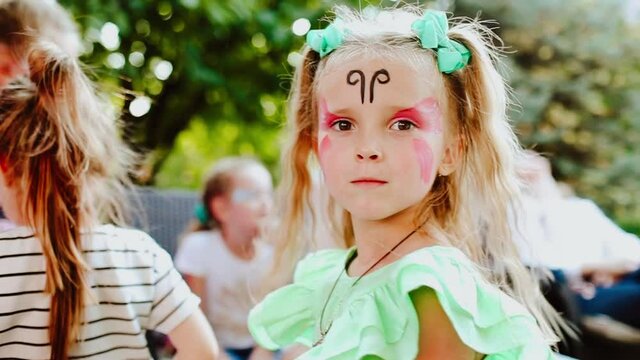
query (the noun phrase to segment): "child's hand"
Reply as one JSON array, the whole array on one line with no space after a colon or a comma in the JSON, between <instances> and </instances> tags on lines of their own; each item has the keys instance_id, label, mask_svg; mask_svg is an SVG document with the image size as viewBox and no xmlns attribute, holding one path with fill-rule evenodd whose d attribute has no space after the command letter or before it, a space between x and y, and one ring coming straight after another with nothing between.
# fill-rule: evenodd
<instances>
[{"instance_id":1,"label":"child's hand","mask_svg":"<svg viewBox=\"0 0 640 360\"><path fill-rule=\"evenodd\" d=\"M627 274L637 270L640 266L638 263L626 260L625 260L587 265L583 267L581 271L583 279L593 284L593 285L607 287L614 284Z\"/></svg>"}]
</instances>

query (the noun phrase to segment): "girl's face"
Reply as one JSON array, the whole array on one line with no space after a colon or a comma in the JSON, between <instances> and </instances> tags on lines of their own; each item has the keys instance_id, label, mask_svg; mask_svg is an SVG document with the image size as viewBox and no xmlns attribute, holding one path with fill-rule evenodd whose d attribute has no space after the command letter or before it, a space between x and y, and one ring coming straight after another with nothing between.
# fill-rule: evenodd
<instances>
[{"instance_id":1,"label":"girl's face","mask_svg":"<svg viewBox=\"0 0 640 360\"><path fill-rule=\"evenodd\" d=\"M223 197L221 206L217 214L222 226L226 228L226 230L235 232L248 240L251 240L258 235L261 224L269 214L273 205L272 195L273 191L271 176L267 170L261 166L253 165L245 167L233 174L232 179L232 186L230 192Z\"/></svg>"},{"instance_id":2,"label":"girl's face","mask_svg":"<svg viewBox=\"0 0 640 360\"><path fill-rule=\"evenodd\" d=\"M355 218L366 220L382 220L418 204L429 191L445 154L446 110L440 101L443 88L439 75L429 71L420 72L416 69L429 67L423 66L414 68L399 60L374 59L358 59L327 67L320 76L318 92L318 113L317 152L328 189L333 198Z\"/></svg>"}]
</instances>

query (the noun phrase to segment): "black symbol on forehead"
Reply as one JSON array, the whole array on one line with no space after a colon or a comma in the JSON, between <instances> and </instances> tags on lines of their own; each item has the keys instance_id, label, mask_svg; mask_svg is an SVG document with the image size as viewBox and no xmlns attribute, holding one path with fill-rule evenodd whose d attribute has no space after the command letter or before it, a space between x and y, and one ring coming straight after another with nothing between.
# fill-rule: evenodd
<instances>
[{"instance_id":1,"label":"black symbol on forehead","mask_svg":"<svg viewBox=\"0 0 640 360\"><path fill-rule=\"evenodd\" d=\"M350 85L355 85L360 84L360 91L361 103L364 104L365 98L366 77L364 73L360 70L351 70L347 75L347 83ZM390 82L390 77L389 72L385 69L380 69L375 72L372 77L370 83L369 88L369 101L371 104L374 100L374 90L376 81L381 84L385 84Z\"/></svg>"},{"instance_id":2,"label":"black symbol on forehead","mask_svg":"<svg viewBox=\"0 0 640 360\"><path fill-rule=\"evenodd\" d=\"M364 104L365 88L366 85L364 73L360 70L352 70L348 73L347 78L347 83L350 85L355 85L359 83L360 83L360 87L361 103ZM355 80L353 75L359 75L359 78L355 78Z\"/></svg>"},{"instance_id":3,"label":"black symbol on forehead","mask_svg":"<svg viewBox=\"0 0 640 360\"><path fill-rule=\"evenodd\" d=\"M390 82L390 77L388 71L385 69L379 69L381 70L376 71L373 76L371 80L370 89L370 103L372 103L374 99L374 87L377 79L380 84L385 84L389 82Z\"/></svg>"}]
</instances>

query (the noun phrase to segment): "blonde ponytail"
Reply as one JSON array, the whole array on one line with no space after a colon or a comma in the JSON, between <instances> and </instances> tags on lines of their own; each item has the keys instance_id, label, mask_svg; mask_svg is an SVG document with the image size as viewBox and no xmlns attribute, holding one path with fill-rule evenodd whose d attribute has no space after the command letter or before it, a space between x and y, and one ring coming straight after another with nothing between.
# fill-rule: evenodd
<instances>
[{"instance_id":1,"label":"blonde ponytail","mask_svg":"<svg viewBox=\"0 0 640 360\"><path fill-rule=\"evenodd\" d=\"M41 242L46 263L46 280L45 291L51 295L49 335L52 359L67 359L70 347L78 340L80 326L83 316L84 300L89 290L85 278L88 268L82 257L82 234L102 219L109 219L122 224L122 195L128 185L127 169L133 155L120 142L112 112L106 111L106 106L80 68L78 62L52 43L36 43L28 53L29 78L16 81L0 92L0 146L7 169L6 176L22 198L24 220Z\"/></svg>"}]
</instances>

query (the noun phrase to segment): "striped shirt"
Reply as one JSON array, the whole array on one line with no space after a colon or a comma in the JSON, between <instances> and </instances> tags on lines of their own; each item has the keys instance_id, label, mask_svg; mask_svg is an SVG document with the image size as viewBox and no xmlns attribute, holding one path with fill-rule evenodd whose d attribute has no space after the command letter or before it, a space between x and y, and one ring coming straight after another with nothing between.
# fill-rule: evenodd
<instances>
[{"instance_id":1,"label":"striped shirt","mask_svg":"<svg viewBox=\"0 0 640 360\"><path fill-rule=\"evenodd\" d=\"M150 237L141 231L120 228L110 225L102 225L83 237L83 252L85 260L92 270L87 273L87 283L91 290L85 301L84 319L80 331L80 340L70 350L70 359L151 359L144 333L148 328L167 334L198 308L199 300L189 289L173 266L170 256ZM48 336L49 315L51 296L45 293L45 260L40 243L28 228L19 228L0 233L0 358L37 359L48 359L50 352Z\"/></svg>"}]
</instances>

